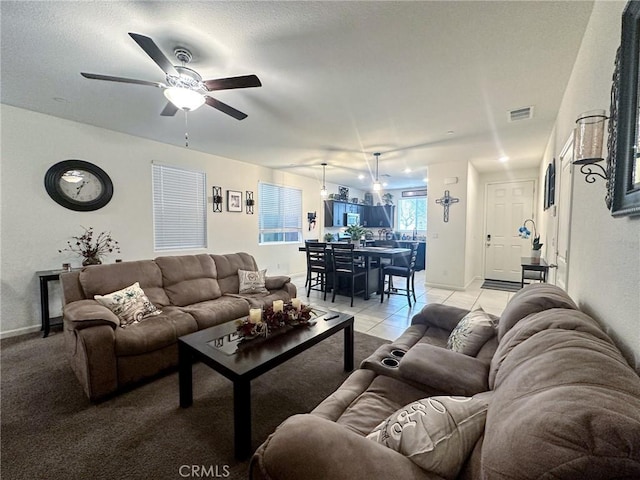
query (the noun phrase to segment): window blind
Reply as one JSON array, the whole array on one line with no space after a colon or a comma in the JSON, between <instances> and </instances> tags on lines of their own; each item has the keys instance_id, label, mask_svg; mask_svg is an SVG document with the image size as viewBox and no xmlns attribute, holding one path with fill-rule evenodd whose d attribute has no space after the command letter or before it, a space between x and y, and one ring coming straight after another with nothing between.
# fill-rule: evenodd
<instances>
[{"instance_id":1,"label":"window blind","mask_svg":"<svg viewBox=\"0 0 640 480\"><path fill-rule=\"evenodd\" d=\"M302 194L301 190L289 187L260 182L259 187L259 243L289 243L300 242L302 237Z\"/></svg>"},{"instance_id":2,"label":"window blind","mask_svg":"<svg viewBox=\"0 0 640 480\"><path fill-rule=\"evenodd\" d=\"M152 164L153 195L154 243L155 250L207 248L206 233L206 174L174 167Z\"/></svg>"}]
</instances>

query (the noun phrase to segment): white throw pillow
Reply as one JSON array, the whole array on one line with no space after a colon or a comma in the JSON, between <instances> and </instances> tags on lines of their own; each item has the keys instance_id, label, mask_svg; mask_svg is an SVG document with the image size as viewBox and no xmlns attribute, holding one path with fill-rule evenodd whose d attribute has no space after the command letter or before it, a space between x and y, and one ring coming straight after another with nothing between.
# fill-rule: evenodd
<instances>
[{"instance_id":1,"label":"white throw pillow","mask_svg":"<svg viewBox=\"0 0 640 480\"><path fill-rule=\"evenodd\" d=\"M268 294L269 292L265 287L266 269L258 271L252 271L238 270L239 282L239 294Z\"/></svg>"},{"instance_id":2,"label":"white throw pillow","mask_svg":"<svg viewBox=\"0 0 640 480\"><path fill-rule=\"evenodd\" d=\"M489 395L481 394L479 398L469 397L437 396L418 400L396 411L372 431L367 437L404 455L425 470L433 472L447 479L455 479L484 430Z\"/></svg>"},{"instance_id":3,"label":"white throw pillow","mask_svg":"<svg viewBox=\"0 0 640 480\"><path fill-rule=\"evenodd\" d=\"M121 328L138 322L146 318L160 314L162 312L157 309L147 297L139 285L139 281L132 285L121 290L105 295L95 295L94 299L109 309L119 317Z\"/></svg>"},{"instance_id":4,"label":"white throw pillow","mask_svg":"<svg viewBox=\"0 0 640 480\"><path fill-rule=\"evenodd\" d=\"M448 349L471 356L475 356L486 342L496 334L496 327L495 323L491 317L481 309L478 309L470 312L464 317L460 321L450 334L447 344Z\"/></svg>"}]
</instances>

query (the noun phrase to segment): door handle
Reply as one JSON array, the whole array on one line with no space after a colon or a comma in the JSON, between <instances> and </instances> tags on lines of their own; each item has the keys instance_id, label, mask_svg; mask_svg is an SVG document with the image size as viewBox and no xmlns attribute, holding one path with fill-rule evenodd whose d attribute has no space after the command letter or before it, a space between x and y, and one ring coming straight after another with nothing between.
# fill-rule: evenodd
<instances>
[{"instance_id":1,"label":"door handle","mask_svg":"<svg viewBox=\"0 0 640 480\"><path fill-rule=\"evenodd\" d=\"M486 246L489 247L490 245L491 239L491 235L489 234L487 234L486 241Z\"/></svg>"}]
</instances>

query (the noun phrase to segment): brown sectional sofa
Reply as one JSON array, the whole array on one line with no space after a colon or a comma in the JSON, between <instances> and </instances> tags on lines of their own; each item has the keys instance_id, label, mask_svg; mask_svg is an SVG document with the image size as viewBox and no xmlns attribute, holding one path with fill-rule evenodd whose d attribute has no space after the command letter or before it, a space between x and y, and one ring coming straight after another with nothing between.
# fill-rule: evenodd
<instances>
[{"instance_id":1,"label":"brown sectional sofa","mask_svg":"<svg viewBox=\"0 0 640 480\"><path fill-rule=\"evenodd\" d=\"M296 296L296 288L286 276L266 277L266 286L270 294L239 295L238 269L258 271L255 259L246 252L223 255L192 255L159 257L155 259L94 266L62 275L64 334L71 365L90 400L97 400L126 386L150 377L177 365L177 337L248 315L249 308L272 304L273 300L289 300ZM150 317L135 325L122 328L116 315L93 299L95 295L104 295L124 288L138 282L151 302L163 312L159 315Z\"/></svg>"},{"instance_id":2,"label":"brown sectional sofa","mask_svg":"<svg viewBox=\"0 0 640 480\"><path fill-rule=\"evenodd\" d=\"M513 297L500 317L495 337L484 345L476 357L468 357L445 348L449 333L467 311L442 305L429 305L413 318L412 324L400 338L376 351L331 395L309 414L297 415L288 419L258 448L251 461L251 478L278 480L343 478L354 479L441 479L435 472L423 469L404 455L365 436L395 411L419 399L440 395L479 395L489 399L483 433L459 465L458 479L640 479L640 378L628 364L612 341L594 320L582 312L560 287L535 283L524 288ZM385 367L380 360L393 357L392 350L404 350L397 367ZM448 449L445 455L456 453Z\"/></svg>"}]
</instances>

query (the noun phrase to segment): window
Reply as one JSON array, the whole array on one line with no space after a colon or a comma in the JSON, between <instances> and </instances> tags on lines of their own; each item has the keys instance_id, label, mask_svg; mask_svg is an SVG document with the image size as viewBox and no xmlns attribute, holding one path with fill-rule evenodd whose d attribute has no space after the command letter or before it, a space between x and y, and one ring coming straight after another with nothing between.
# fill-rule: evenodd
<instances>
[{"instance_id":1,"label":"window","mask_svg":"<svg viewBox=\"0 0 640 480\"><path fill-rule=\"evenodd\" d=\"M259 187L259 244L282 243L296 243L301 241L302 237L302 193L299 189L260 182Z\"/></svg>"},{"instance_id":2,"label":"window","mask_svg":"<svg viewBox=\"0 0 640 480\"><path fill-rule=\"evenodd\" d=\"M426 231L427 227L427 197L414 197L410 198L401 198L398 202L398 230L403 231Z\"/></svg>"},{"instance_id":3,"label":"window","mask_svg":"<svg viewBox=\"0 0 640 480\"><path fill-rule=\"evenodd\" d=\"M206 248L206 173L198 172L167 166L152 164L153 197L154 241L155 250Z\"/></svg>"}]
</instances>

